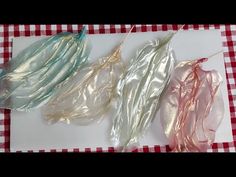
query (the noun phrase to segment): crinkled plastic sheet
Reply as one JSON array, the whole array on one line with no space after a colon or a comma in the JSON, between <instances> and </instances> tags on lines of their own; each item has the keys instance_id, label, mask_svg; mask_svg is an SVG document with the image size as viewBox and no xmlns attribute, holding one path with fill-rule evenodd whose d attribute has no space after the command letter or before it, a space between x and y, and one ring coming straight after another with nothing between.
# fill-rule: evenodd
<instances>
[{"instance_id":1,"label":"crinkled plastic sheet","mask_svg":"<svg viewBox=\"0 0 236 177\"><path fill-rule=\"evenodd\" d=\"M138 53L136 57L132 60L128 69L126 73L122 79L118 83L117 88L116 99L117 105L116 109L117 111L115 114L111 134L112 141L115 147L120 151L132 151L138 144L139 138L143 136L146 130L147 130L154 118L159 105L159 101L160 97L168 82L171 72L174 67L175 59L173 51L169 45L174 33L171 34L164 38L164 39L152 41L145 45Z\"/></svg>"},{"instance_id":2,"label":"crinkled plastic sheet","mask_svg":"<svg viewBox=\"0 0 236 177\"><path fill-rule=\"evenodd\" d=\"M58 85L66 83L67 79L77 71L79 67L87 61L88 55L90 52L90 48L86 42L85 33L85 28L79 34L65 33L61 33L39 41L33 44L21 52L14 58L12 58L10 62L6 64L0 74L0 107L22 111L27 111L32 108L36 108L47 102L54 94L57 90Z\"/></svg>"},{"instance_id":3,"label":"crinkled plastic sheet","mask_svg":"<svg viewBox=\"0 0 236 177\"><path fill-rule=\"evenodd\" d=\"M166 135L169 140L169 145L173 152L205 152L214 141L215 137L215 133L223 118L224 112L224 105L220 90L220 84L222 83L222 79L219 73L216 70L208 71L203 70L200 63L207 59L199 59L201 60L187 61L180 62L176 67L174 71L169 85L163 97L160 110L161 122Z\"/></svg>"},{"instance_id":4,"label":"crinkled plastic sheet","mask_svg":"<svg viewBox=\"0 0 236 177\"><path fill-rule=\"evenodd\" d=\"M124 71L124 67L122 63L121 56L121 45L110 55L102 58L92 63L87 64L85 67L78 71L76 75L70 80L52 100L44 107L43 112L45 120L49 123L54 123L60 121L68 123L73 123L83 125L87 125L92 122L100 120L107 111L110 105L111 100L114 96L114 90L117 83L119 79L122 75Z\"/></svg>"}]
</instances>

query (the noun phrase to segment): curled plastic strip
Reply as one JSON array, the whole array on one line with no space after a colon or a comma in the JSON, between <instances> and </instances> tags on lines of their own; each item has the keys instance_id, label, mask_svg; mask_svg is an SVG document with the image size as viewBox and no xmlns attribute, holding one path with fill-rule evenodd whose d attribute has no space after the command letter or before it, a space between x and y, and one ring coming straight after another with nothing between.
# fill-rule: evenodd
<instances>
[{"instance_id":1,"label":"curled plastic strip","mask_svg":"<svg viewBox=\"0 0 236 177\"><path fill-rule=\"evenodd\" d=\"M117 150L124 151L130 151L138 145L139 138L143 136L146 130L147 130L154 118L159 105L159 100L162 93L164 89L169 81L170 74L174 66L175 60L173 51L170 46L170 40L174 34L172 33L161 40L152 41L145 45L138 53L136 57L132 60L128 69L126 73L122 79L118 82L117 87L116 95L117 103L116 113L114 119L111 134L112 141Z\"/></svg>"},{"instance_id":2,"label":"curled plastic strip","mask_svg":"<svg viewBox=\"0 0 236 177\"><path fill-rule=\"evenodd\" d=\"M6 64L0 74L0 107L22 111L27 111L33 108L39 107L47 102L54 94L57 90L58 85L65 83L69 77L73 75L78 68L87 61L88 55L90 52L90 48L86 42L85 33L85 28L78 34L66 33L62 33L40 40L24 50L14 58L12 58L10 62Z\"/></svg>"},{"instance_id":3,"label":"curled plastic strip","mask_svg":"<svg viewBox=\"0 0 236 177\"><path fill-rule=\"evenodd\" d=\"M165 133L169 140L169 145L173 152L205 152L214 141L215 137L215 133L223 118L224 112L224 105L222 96L219 88L222 81L220 74L216 70L206 71L202 69L200 64L208 59L203 58L198 60L180 62L176 67L174 71L169 85L163 97L163 101L161 103L160 113L161 117L161 123L165 132Z\"/></svg>"},{"instance_id":4,"label":"curled plastic strip","mask_svg":"<svg viewBox=\"0 0 236 177\"><path fill-rule=\"evenodd\" d=\"M124 67L121 58L121 47L124 41L124 39L122 42L109 56L101 58L94 62L89 64L79 71L77 73L63 89L46 105L43 111L44 116L45 120L51 124L60 121L65 122L69 124L72 123L82 125L87 125L102 118L105 112L107 112L111 101L114 96L114 90L118 81L124 72Z\"/></svg>"}]
</instances>

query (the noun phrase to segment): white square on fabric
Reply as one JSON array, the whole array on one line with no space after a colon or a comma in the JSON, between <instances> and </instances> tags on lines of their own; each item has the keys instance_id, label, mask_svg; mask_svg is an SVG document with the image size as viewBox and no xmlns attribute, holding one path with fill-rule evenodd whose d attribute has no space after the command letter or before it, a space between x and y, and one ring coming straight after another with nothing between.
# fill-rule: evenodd
<instances>
[{"instance_id":1,"label":"white square on fabric","mask_svg":"<svg viewBox=\"0 0 236 177\"><path fill-rule=\"evenodd\" d=\"M59 149L57 150L65 149L78 148L84 151L85 148L97 149L97 147L101 147L105 150L112 146L109 138L112 121L112 117L107 117L99 124L95 123L88 126L68 125L63 123L59 123L52 125L47 125L43 123L40 111L40 108L29 113L12 111L11 116L11 120L10 147L11 151L24 150L32 150L36 151L41 150ZM222 50L222 39L220 31L216 30L194 30L188 31L180 31L173 39L172 46L176 54L177 60L194 59L209 56L221 50ZM216 133L216 137L215 142L233 142L232 131L230 118L229 105L227 89L223 54L222 53L211 58L208 62L204 63L204 69L215 69L220 72L223 78L223 82L221 89L223 95L225 107L225 116L219 128ZM106 56L123 38L125 34L98 34L88 35L93 47L90 57L93 61L99 57ZM159 37L163 37L169 32L141 32L137 33L131 33L124 44L122 53L125 63L126 63L134 56L136 51L148 41ZM164 146L169 143L163 132L160 123L159 115L157 114L156 118L148 131L140 142L140 147L147 145L151 147L158 145ZM20 37L13 40L13 55L15 55L34 42L42 38L43 37Z\"/></svg>"}]
</instances>

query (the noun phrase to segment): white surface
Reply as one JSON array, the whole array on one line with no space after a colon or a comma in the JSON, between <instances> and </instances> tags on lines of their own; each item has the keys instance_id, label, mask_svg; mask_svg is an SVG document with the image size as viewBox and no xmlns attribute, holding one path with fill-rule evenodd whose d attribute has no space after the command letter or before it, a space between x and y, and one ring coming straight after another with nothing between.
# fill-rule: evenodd
<instances>
[{"instance_id":1,"label":"white surface","mask_svg":"<svg viewBox=\"0 0 236 177\"><path fill-rule=\"evenodd\" d=\"M99 124L94 124L87 126L68 125L60 123L50 126L43 123L39 109L28 113L12 111L11 118L11 126L10 145L11 151L26 150L40 150L80 148L82 150L85 148L92 148L93 151L96 147L106 148L112 146L109 141L109 136L112 117L107 117ZM172 45L175 51L178 60L189 59L194 59L209 56L217 52L222 50L222 44L220 32L216 30L210 30L206 31L181 31L173 38ZM224 80L222 87L221 87L224 99L225 107L225 116L216 134L216 142L233 142L232 138L228 97L226 82L223 54L221 53L204 64L204 69L215 69L220 72ZM91 58L94 59L107 55L120 41L123 38L124 34L101 34L97 35L89 35L93 48L91 54ZM136 50L149 40L152 40L158 37L162 37L166 35L166 32L147 32L145 33L132 33L125 42L122 55L126 63L134 55ZM141 146L144 145L152 146L157 145L167 145L167 140L163 133L159 120L158 113L156 118L146 135L144 137L140 142ZM13 57L20 51L42 37L22 37L20 38L15 38L13 42Z\"/></svg>"}]
</instances>

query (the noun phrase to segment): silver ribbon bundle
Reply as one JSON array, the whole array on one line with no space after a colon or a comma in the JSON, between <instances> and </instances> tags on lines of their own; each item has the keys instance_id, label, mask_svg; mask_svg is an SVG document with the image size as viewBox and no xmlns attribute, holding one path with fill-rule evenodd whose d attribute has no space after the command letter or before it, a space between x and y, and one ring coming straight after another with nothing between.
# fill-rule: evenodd
<instances>
[{"instance_id":1,"label":"silver ribbon bundle","mask_svg":"<svg viewBox=\"0 0 236 177\"><path fill-rule=\"evenodd\" d=\"M123 78L119 80L117 87L116 93L117 99L116 115L115 115L111 132L111 136L113 144L119 149L120 147L122 151L127 151L131 150L134 146L138 145L139 138L143 135L150 125L154 118L157 110L159 106L159 100L162 93L169 81L170 75L174 67L175 61L174 55L173 51L170 46L170 41L175 33L172 33L167 36L161 40L152 41L145 45L138 53L136 57L132 60L130 65L126 73Z\"/></svg>"}]
</instances>

